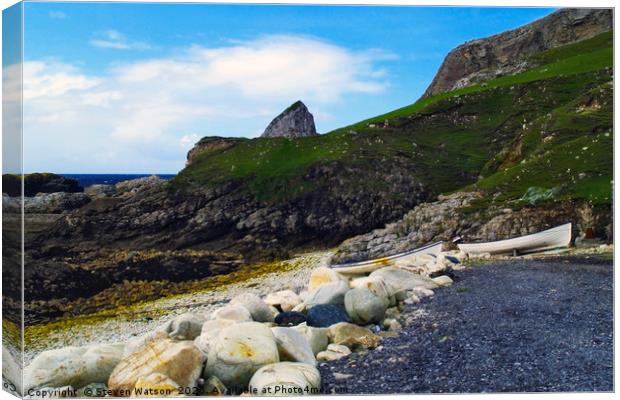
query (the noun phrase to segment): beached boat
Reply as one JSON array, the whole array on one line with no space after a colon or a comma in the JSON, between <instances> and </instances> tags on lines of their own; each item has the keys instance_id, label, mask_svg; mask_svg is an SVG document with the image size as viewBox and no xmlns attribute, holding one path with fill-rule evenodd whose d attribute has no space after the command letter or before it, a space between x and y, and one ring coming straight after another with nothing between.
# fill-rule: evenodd
<instances>
[{"instance_id":1,"label":"beached boat","mask_svg":"<svg viewBox=\"0 0 620 400\"><path fill-rule=\"evenodd\" d=\"M436 256L442 251L443 242L439 241L434 243L429 244L422 247L411 250L393 255L365 261L332 265L331 268L340 273L347 274L361 274L368 273L383 267L394 265L397 261L404 260L408 258L423 254L430 254Z\"/></svg>"},{"instance_id":2,"label":"beached boat","mask_svg":"<svg viewBox=\"0 0 620 400\"><path fill-rule=\"evenodd\" d=\"M571 239L572 224L568 223L550 229L533 234L515 238L491 242L466 244L458 244L459 249L467 253L474 254L488 253L491 254L523 254L550 250L569 246Z\"/></svg>"}]
</instances>

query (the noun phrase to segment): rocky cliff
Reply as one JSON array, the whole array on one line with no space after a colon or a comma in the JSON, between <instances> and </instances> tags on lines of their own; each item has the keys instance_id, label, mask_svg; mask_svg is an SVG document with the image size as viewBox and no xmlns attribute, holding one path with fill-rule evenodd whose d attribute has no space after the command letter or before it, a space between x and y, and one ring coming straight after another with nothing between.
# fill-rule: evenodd
<instances>
[{"instance_id":1,"label":"rocky cliff","mask_svg":"<svg viewBox=\"0 0 620 400\"><path fill-rule=\"evenodd\" d=\"M312 136L317 136L313 115L309 111L303 102L297 101L272 120L260 137L285 137L294 138Z\"/></svg>"},{"instance_id":2,"label":"rocky cliff","mask_svg":"<svg viewBox=\"0 0 620 400\"><path fill-rule=\"evenodd\" d=\"M498 77L522 72L535 66L538 62L530 56L546 50L591 38L603 32L609 31L613 28L612 9L563 9L525 26L486 38L467 42L457 47L448 54L435 77L423 96L428 97Z\"/></svg>"},{"instance_id":3,"label":"rocky cliff","mask_svg":"<svg viewBox=\"0 0 620 400\"><path fill-rule=\"evenodd\" d=\"M247 140L244 138L228 138L216 136L208 136L210 137L205 137L195 144L193 148L188 152L186 165L191 164L200 156L212 155L216 153L227 149L242 141Z\"/></svg>"},{"instance_id":4,"label":"rocky cliff","mask_svg":"<svg viewBox=\"0 0 620 400\"><path fill-rule=\"evenodd\" d=\"M587 228L596 228L595 236L613 242L613 230L611 209L607 207L593 207L590 203L583 201L562 201L537 205L530 205L516 209L493 205L485 209L472 206L486 197L484 192L457 192L447 196L440 196L436 202L422 204L406 214L403 218L380 229L344 241L338 248L334 257L333 262L349 262L375 258L390 254L394 254L437 241L446 241L446 246L450 246L451 240L459 236L469 242L493 241L535 233L568 222L573 222L575 238L583 234Z\"/></svg>"},{"instance_id":5,"label":"rocky cliff","mask_svg":"<svg viewBox=\"0 0 620 400\"><path fill-rule=\"evenodd\" d=\"M77 180L51 173L33 173L22 175L8 174L3 174L3 192L13 197L17 197L21 196L21 190L22 178L24 181L24 196L30 197L35 196L39 193L55 193L59 192L74 193L84 192L84 189L79 184Z\"/></svg>"}]
</instances>

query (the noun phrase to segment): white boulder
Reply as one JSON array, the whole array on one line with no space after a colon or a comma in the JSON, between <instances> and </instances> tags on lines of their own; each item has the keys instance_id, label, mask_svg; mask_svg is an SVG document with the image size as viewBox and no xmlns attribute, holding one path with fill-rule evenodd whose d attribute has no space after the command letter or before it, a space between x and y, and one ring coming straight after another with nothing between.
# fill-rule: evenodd
<instances>
[{"instance_id":1,"label":"white boulder","mask_svg":"<svg viewBox=\"0 0 620 400\"><path fill-rule=\"evenodd\" d=\"M308 294L308 298L305 300L305 304L310 308L313 306L320 304L343 304L345 295L350 288L348 282L342 281L324 284Z\"/></svg>"},{"instance_id":2,"label":"white boulder","mask_svg":"<svg viewBox=\"0 0 620 400\"><path fill-rule=\"evenodd\" d=\"M324 267L318 267L311 271L308 287L308 291L311 292L318 288L320 286L324 284L332 283L336 283L340 281L346 281L348 280L332 268Z\"/></svg>"},{"instance_id":3,"label":"white boulder","mask_svg":"<svg viewBox=\"0 0 620 400\"><path fill-rule=\"evenodd\" d=\"M235 305L230 305L224 306L214 311L211 317L213 319L234 321L237 322L247 322L252 321L252 317L250 311L242 305L237 304Z\"/></svg>"},{"instance_id":4,"label":"white boulder","mask_svg":"<svg viewBox=\"0 0 620 400\"><path fill-rule=\"evenodd\" d=\"M113 370L123 357L124 344L102 344L79 347L72 346L43 352L36 357L24 370L24 392L27 393L29 389L48 387L57 388L65 386L81 387L91 383L106 383Z\"/></svg>"},{"instance_id":5,"label":"white boulder","mask_svg":"<svg viewBox=\"0 0 620 400\"><path fill-rule=\"evenodd\" d=\"M273 327L271 329L276 341L279 354L280 361L289 361L306 363L314 366L316 362L313 350L304 336L296 330L286 327Z\"/></svg>"},{"instance_id":6,"label":"white boulder","mask_svg":"<svg viewBox=\"0 0 620 400\"><path fill-rule=\"evenodd\" d=\"M169 321L159 328L157 329L167 332L170 338L177 340L192 340L200 335L203 323L205 322L205 318L191 313L184 313Z\"/></svg>"},{"instance_id":7,"label":"white boulder","mask_svg":"<svg viewBox=\"0 0 620 400\"><path fill-rule=\"evenodd\" d=\"M416 287L423 287L427 289L434 289L438 287L430 278L423 276L395 267L386 267L375 271L370 274L371 277L381 277L384 281L392 286L395 291L410 290Z\"/></svg>"},{"instance_id":8,"label":"white boulder","mask_svg":"<svg viewBox=\"0 0 620 400\"><path fill-rule=\"evenodd\" d=\"M225 328L238 323L237 321L231 320L223 320L217 319L215 320L209 320L203 324L202 329L200 336L195 339L194 344L206 355L208 355L211 344L215 341L221 330Z\"/></svg>"},{"instance_id":9,"label":"white boulder","mask_svg":"<svg viewBox=\"0 0 620 400\"><path fill-rule=\"evenodd\" d=\"M329 341L327 335L327 328L312 327L308 326L305 322L291 328L294 329L303 335L309 343L312 349L314 355L318 354L321 351L325 350L328 345Z\"/></svg>"},{"instance_id":10,"label":"white boulder","mask_svg":"<svg viewBox=\"0 0 620 400\"><path fill-rule=\"evenodd\" d=\"M376 295L387 299L390 306L394 306L396 303L396 290L381 277L361 277L363 278L358 278L351 281L350 286L353 288L365 288L371 291Z\"/></svg>"},{"instance_id":11,"label":"white boulder","mask_svg":"<svg viewBox=\"0 0 620 400\"><path fill-rule=\"evenodd\" d=\"M388 299L377 295L367 288L357 288L347 291L345 298L345 308L351 320L356 323L361 325L365 325L373 323L378 323L382 320L389 305Z\"/></svg>"},{"instance_id":12,"label":"white boulder","mask_svg":"<svg viewBox=\"0 0 620 400\"><path fill-rule=\"evenodd\" d=\"M272 293L268 294L263 301L267 304L273 306L277 308L279 307L283 312L290 311L301 302L300 298L296 293L291 290L285 290Z\"/></svg>"},{"instance_id":13,"label":"white boulder","mask_svg":"<svg viewBox=\"0 0 620 400\"><path fill-rule=\"evenodd\" d=\"M235 297L231 300L230 304L235 305L240 305L246 308L250 313L253 320L259 322L274 322L274 316L271 309L269 305L262 300L258 295L251 293L245 293L239 295Z\"/></svg>"},{"instance_id":14,"label":"white boulder","mask_svg":"<svg viewBox=\"0 0 620 400\"><path fill-rule=\"evenodd\" d=\"M321 380L319 371L313 366L304 363L286 362L281 362L262 367L253 375L249 384L250 392L252 394L270 396L284 396L282 395L294 396L314 394L318 394L320 388Z\"/></svg>"},{"instance_id":15,"label":"white boulder","mask_svg":"<svg viewBox=\"0 0 620 400\"><path fill-rule=\"evenodd\" d=\"M255 372L263 366L279 362L279 355L275 338L270 328L258 322L243 322L222 329L214 342L210 347L206 367L203 374L205 378L215 376L229 389L236 392L244 389Z\"/></svg>"}]
</instances>

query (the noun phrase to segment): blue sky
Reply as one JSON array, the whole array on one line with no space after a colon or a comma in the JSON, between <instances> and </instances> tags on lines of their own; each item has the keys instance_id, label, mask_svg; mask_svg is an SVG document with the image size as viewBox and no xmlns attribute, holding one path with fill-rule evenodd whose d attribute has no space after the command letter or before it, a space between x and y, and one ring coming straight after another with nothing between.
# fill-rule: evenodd
<instances>
[{"instance_id":1,"label":"blue sky","mask_svg":"<svg viewBox=\"0 0 620 400\"><path fill-rule=\"evenodd\" d=\"M209 135L257 137L273 117L294 101L302 99L314 114L318 132L325 132L414 102L426 89L446 54L460 43L514 28L549 14L553 9L526 8L355 7L351 6L249 6L182 4L65 3L25 3L24 128L25 170L67 173L175 173L183 167L186 153L200 137Z\"/></svg>"}]
</instances>

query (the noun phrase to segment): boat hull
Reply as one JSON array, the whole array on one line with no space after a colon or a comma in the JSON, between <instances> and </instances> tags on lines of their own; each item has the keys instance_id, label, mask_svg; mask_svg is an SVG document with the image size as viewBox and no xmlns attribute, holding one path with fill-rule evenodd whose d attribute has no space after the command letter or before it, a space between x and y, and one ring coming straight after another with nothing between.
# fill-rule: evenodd
<instances>
[{"instance_id":1,"label":"boat hull","mask_svg":"<svg viewBox=\"0 0 620 400\"><path fill-rule=\"evenodd\" d=\"M572 231L572 224L568 223L540 232L520 237L492 242L467 244L458 244L459 249L470 254L480 254L484 253L495 254L508 254L516 252L522 254L544 251L559 248L570 246Z\"/></svg>"},{"instance_id":2,"label":"boat hull","mask_svg":"<svg viewBox=\"0 0 620 400\"><path fill-rule=\"evenodd\" d=\"M341 274L364 274L369 273L381 268L393 265L398 261L424 254L431 254L437 256L442 250L443 242L437 242L405 252L390 256L359 262L333 265L330 267Z\"/></svg>"}]
</instances>

